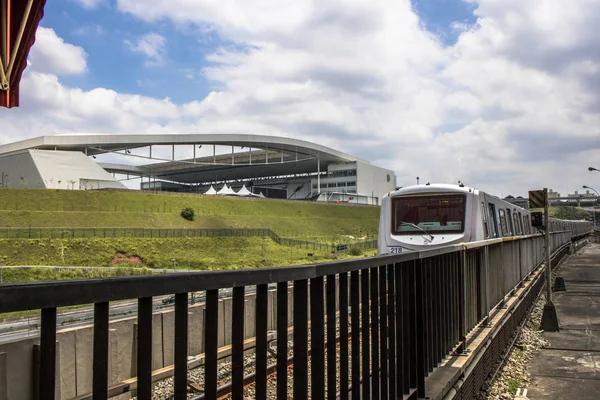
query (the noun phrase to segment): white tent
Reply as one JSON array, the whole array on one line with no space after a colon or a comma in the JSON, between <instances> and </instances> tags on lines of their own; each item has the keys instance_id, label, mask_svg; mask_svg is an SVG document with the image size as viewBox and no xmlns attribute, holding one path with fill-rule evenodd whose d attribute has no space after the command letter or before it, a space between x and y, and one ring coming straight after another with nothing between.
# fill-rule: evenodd
<instances>
[{"instance_id":1,"label":"white tent","mask_svg":"<svg viewBox=\"0 0 600 400\"><path fill-rule=\"evenodd\" d=\"M208 195L216 195L217 193L215 189L214 189L212 185L211 185L209 189L203 194Z\"/></svg>"},{"instance_id":2,"label":"white tent","mask_svg":"<svg viewBox=\"0 0 600 400\"><path fill-rule=\"evenodd\" d=\"M251 194L251 192L243 185L241 189L235 194L238 196L250 196Z\"/></svg>"},{"instance_id":3,"label":"white tent","mask_svg":"<svg viewBox=\"0 0 600 400\"><path fill-rule=\"evenodd\" d=\"M226 185L228 184L224 184L224 185L217 193L217 195L234 195L236 194L231 188Z\"/></svg>"}]
</instances>

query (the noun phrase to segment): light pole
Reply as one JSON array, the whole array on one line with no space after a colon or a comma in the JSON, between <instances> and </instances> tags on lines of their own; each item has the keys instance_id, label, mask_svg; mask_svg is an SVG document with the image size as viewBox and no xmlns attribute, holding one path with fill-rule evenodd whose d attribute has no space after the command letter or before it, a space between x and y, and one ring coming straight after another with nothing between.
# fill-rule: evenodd
<instances>
[{"instance_id":1,"label":"light pole","mask_svg":"<svg viewBox=\"0 0 600 400\"><path fill-rule=\"evenodd\" d=\"M588 189L592 190L597 194L595 195L600 196L600 193L599 195L598 191L591 187L584 185L583 186L584 189Z\"/></svg>"}]
</instances>

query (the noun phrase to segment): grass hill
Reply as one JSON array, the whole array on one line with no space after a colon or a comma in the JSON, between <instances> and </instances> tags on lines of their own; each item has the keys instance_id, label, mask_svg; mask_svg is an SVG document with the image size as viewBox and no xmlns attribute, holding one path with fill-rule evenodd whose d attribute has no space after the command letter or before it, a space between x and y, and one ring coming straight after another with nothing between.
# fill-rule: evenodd
<instances>
[{"instance_id":1,"label":"grass hill","mask_svg":"<svg viewBox=\"0 0 600 400\"><path fill-rule=\"evenodd\" d=\"M332 242L333 238L345 235L373 238L377 236L379 207L287 201L281 200L220 197L116 191L87 191L32 189L0 189L0 228L19 227L101 228L106 227L167 228L269 228L282 237L295 237L307 240ZM268 238L255 237L199 238L109 238L65 239L0 239L0 261L5 265L41 265L94 267L124 265L142 266L154 268L172 268L174 258L178 267L204 270L242 268L324 262L351 256L350 254L333 254L328 250L303 249L280 245ZM187 207L194 208L196 217L194 221L187 221L180 216L181 210ZM374 251L353 254L372 255Z\"/></svg>"},{"instance_id":2,"label":"grass hill","mask_svg":"<svg viewBox=\"0 0 600 400\"><path fill-rule=\"evenodd\" d=\"M341 234L376 236L379 214L379 207L332 204L265 199L168 194L160 194L120 191L87 191L32 189L0 189L0 227L116 227L161 228L270 228L282 236L325 237ZM194 208L196 217L193 222L182 219L180 213L184 207Z\"/></svg>"}]
</instances>

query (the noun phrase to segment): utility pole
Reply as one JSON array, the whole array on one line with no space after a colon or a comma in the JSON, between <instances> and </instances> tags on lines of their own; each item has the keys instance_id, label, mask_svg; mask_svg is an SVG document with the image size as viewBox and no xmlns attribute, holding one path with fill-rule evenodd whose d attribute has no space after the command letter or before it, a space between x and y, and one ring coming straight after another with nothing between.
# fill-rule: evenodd
<instances>
[{"instance_id":1,"label":"utility pole","mask_svg":"<svg viewBox=\"0 0 600 400\"><path fill-rule=\"evenodd\" d=\"M547 188L543 188L544 202L544 226L545 230L546 272L545 270L546 278L546 304L545 304L541 321L540 328L545 331L558 332L559 330L559 324L558 317L555 306L552 302L552 279L551 274L552 270L551 265L551 258L552 250L550 247L550 232L548 206L548 192Z\"/></svg>"},{"instance_id":2,"label":"utility pole","mask_svg":"<svg viewBox=\"0 0 600 400\"><path fill-rule=\"evenodd\" d=\"M551 270L551 259L550 238L549 219L548 194L547 188L544 188L545 206L544 204L545 231L545 239L546 261L546 305L552 305L552 299Z\"/></svg>"}]
</instances>

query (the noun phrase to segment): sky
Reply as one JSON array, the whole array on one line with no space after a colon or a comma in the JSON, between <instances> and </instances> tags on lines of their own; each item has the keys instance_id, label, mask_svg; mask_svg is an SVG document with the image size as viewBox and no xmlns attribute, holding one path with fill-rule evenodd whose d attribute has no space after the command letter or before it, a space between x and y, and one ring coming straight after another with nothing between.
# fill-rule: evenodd
<instances>
[{"instance_id":1,"label":"sky","mask_svg":"<svg viewBox=\"0 0 600 400\"><path fill-rule=\"evenodd\" d=\"M527 195L527 191L547 187L566 195L587 185L600 190L600 173L587 171L589 165L600 169L600 21L600 0L316 0L48 0L21 84L20 108L0 109L0 143L59 133L238 133L275 135L309 140L367 160L396 172L399 187L414 184L418 175L423 183L463 183L500 196Z\"/></svg>"}]
</instances>

